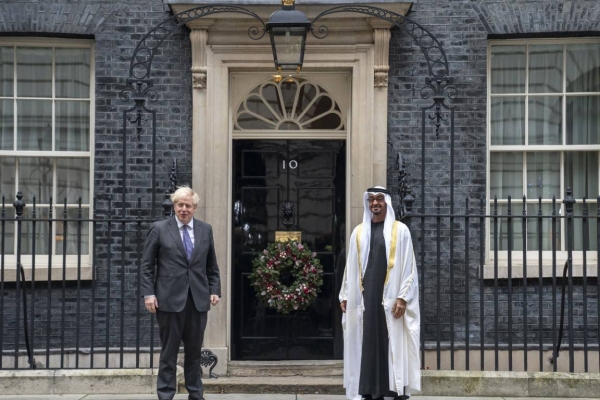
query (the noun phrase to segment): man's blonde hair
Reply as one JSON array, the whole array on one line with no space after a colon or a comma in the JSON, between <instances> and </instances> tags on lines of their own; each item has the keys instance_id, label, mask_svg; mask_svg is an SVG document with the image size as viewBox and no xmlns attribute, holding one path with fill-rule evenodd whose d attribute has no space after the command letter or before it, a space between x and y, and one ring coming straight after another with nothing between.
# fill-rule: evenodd
<instances>
[{"instance_id":1,"label":"man's blonde hair","mask_svg":"<svg viewBox=\"0 0 600 400\"><path fill-rule=\"evenodd\" d=\"M174 206L182 197L186 197L188 196L192 198L192 201L195 207L197 207L199 203L199 197L197 193L193 191L190 187L186 186L180 186L175 192L170 195L170 198Z\"/></svg>"}]
</instances>

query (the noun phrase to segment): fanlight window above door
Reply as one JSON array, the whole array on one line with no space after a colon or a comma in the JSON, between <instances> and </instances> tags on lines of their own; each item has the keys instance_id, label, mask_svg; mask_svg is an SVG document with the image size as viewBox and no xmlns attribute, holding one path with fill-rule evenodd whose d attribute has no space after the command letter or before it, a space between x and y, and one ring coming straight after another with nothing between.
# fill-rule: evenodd
<instances>
[{"instance_id":1,"label":"fanlight window above door","mask_svg":"<svg viewBox=\"0 0 600 400\"><path fill-rule=\"evenodd\" d=\"M267 81L255 87L242 101L237 110L234 120L234 130L238 131L261 130L331 130L340 131L345 129L344 120L339 106L330 94L321 86L303 78L288 78L278 83Z\"/></svg>"}]
</instances>

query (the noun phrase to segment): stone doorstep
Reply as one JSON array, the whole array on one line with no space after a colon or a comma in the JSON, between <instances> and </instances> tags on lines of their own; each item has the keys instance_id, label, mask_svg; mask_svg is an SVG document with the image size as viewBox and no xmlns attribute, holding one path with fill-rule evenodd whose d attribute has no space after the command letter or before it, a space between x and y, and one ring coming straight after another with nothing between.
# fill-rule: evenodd
<instances>
[{"instance_id":1,"label":"stone doorstep","mask_svg":"<svg viewBox=\"0 0 600 400\"><path fill-rule=\"evenodd\" d=\"M281 394L287 393L304 394L344 394L341 377L286 376L257 377L254 376L250 377L226 377L215 379L203 379L206 393L224 393ZM179 381L179 393L187 393L184 382Z\"/></svg>"},{"instance_id":2,"label":"stone doorstep","mask_svg":"<svg viewBox=\"0 0 600 400\"><path fill-rule=\"evenodd\" d=\"M482 397L488 396L497 397L551 397L574 398L597 398L600 391L600 373L587 373L516 372L474 371L438 371L424 370L422 374L422 391L419 395L432 396ZM342 377L277 376L261 377L263 376L241 377L234 376L215 379L204 379L206 393L286 393L309 394L343 394ZM181 393L186 393L184 383L180 380L179 389Z\"/></svg>"},{"instance_id":3,"label":"stone doorstep","mask_svg":"<svg viewBox=\"0 0 600 400\"><path fill-rule=\"evenodd\" d=\"M268 377L301 376L324 377L337 377L341 378L343 375L343 360L320 360L318 361L229 361L227 365L227 375L230 377L261 377L259 376Z\"/></svg>"},{"instance_id":4,"label":"stone doorstep","mask_svg":"<svg viewBox=\"0 0 600 400\"><path fill-rule=\"evenodd\" d=\"M483 397L532 397L597 398L600 386L600 374L596 373L511 372L473 371L438 371L424 370L423 375L423 391L420 395L431 396ZM106 394L149 394L155 391L157 369L82 369L78 370L0 370L0 394L5 395L36 395L85 393ZM304 376L278 377L225 377L204 380L207 393L249 393L343 394L342 377L310 377ZM185 393L182 370L178 367L178 385L181 393Z\"/></svg>"}]
</instances>

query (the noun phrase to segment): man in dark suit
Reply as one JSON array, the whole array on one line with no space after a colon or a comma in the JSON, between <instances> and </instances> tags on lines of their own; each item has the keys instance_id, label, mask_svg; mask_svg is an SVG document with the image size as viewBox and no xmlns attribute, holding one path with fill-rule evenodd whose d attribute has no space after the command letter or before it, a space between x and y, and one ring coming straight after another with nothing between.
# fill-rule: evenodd
<instances>
[{"instance_id":1,"label":"man in dark suit","mask_svg":"<svg viewBox=\"0 0 600 400\"><path fill-rule=\"evenodd\" d=\"M176 363L181 340L184 344L184 375L189 400L203 400L203 386L201 378L201 352L208 310L219 302L221 292L219 271L215 254L212 230L212 226L192 217L199 202L199 196L188 187L181 187L171 195L175 217L156 222L152 226L145 241L142 259L142 292L147 310L156 314L162 346L160 356L157 388L158 400L172 400L176 392Z\"/></svg>"}]
</instances>

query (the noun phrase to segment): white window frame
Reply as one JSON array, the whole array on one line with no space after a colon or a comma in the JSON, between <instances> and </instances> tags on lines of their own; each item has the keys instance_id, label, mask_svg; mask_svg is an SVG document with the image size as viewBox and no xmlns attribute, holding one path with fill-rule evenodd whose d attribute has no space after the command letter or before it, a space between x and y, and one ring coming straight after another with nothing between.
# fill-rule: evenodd
<instances>
[{"instance_id":1,"label":"white window frame","mask_svg":"<svg viewBox=\"0 0 600 400\"><path fill-rule=\"evenodd\" d=\"M89 151L26 151L10 150L0 150L0 156L18 158L36 157L63 158L85 158L89 160L90 167L89 184L89 203L82 204L82 210L88 209L88 219L93 218L94 168L95 140L95 41L90 39L74 39L11 37L0 37L0 47L13 47L16 61L16 47L64 48L85 48L90 50L90 87L89 98L78 98L74 100L90 101ZM73 280L79 279L86 280L92 279L93 241L93 223L89 221L88 243L88 254L82 254L79 261L79 256L75 254L65 256L56 254L56 237L57 221L63 217L54 211L52 229L53 243L51 267L52 271L52 281L58 281L63 279L63 264L65 260L64 280ZM4 255L4 282L16 281L16 241L15 239L13 253ZM35 254L35 281L48 281L48 254ZM55 147L55 103L57 98L55 92L55 65L53 54L52 75L52 97L48 98L52 103L52 147ZM25 271L26 280L30 280L32 276L33 258L31 254L21 254L21 262ZM63 208L63 203L55 197L56 184L53 184L53 209ZM12 97L0 97L0 100L13 99L15 102L19 98L15 89ZM13 127L15 140L17 125L17 112L15 112ZM67 209L78 209L78 204L67 203ZM46 220L39 218L38 227L47 224ZM14 84L16 86L17 68L14 68ZM47 208L49 204L37 204L38 210L42 207ZM7 209L15 209L11 204L6 204ZM15 222L14 230L16 239L17 226ZM25 208L32 208L30 201ZM53 174L56 181L56 167ZM15 187L16 192L20 188Z\"/></svg>"},{"instance_id":2,"label":"white window frame","mask_svg":"<svg viewBox=\"0 0 600 400\"><path fill-rule=\"evenodd\" d=\"M567 126L566 109L567 104L566 77L566 49L568 44L600 43L600 38L586 38L523 39L489 40L487 51L486 145L486 196L487 200L486 209L488 215L492 214L494 201L490 192L490 168L491 154L495 152L518 152L523 154L523 162L526 163L526 152L561 152L560 179L560 193L557 193L556 205L557 215L562 215L564 207L562 203L566 189L564 181L564 151L598 151L600 161L600 145L491 145L491 99L495 97L525 97L525 142L528 143L529 123L529 97L547 96L551 93L529 93L529 45L563 45L563 63L562 92L550 94L562 97L562 138L564 144ZM491 64L492 46L499 45L526 46L526 54L525 93L511 93L491 94ZM493 225L492 218L486 218L486 254L483 278L487 279L495 277L495 253L492 249ZM557 223L561 225L561 250L556 250L556 275L562 277L562 271L568 256L565 241L565 219L557 219ZM539 277L539 250L527 250L527 277ZM512 278L523 278L523 250L512 250ZM498 250L498 278L508 278L508 251ZM542 277L552 277L552 251L542 251ZM586 251L587 276L596 276L597 250ZM573 277L583 276L583 251L573 251ZM522 214L522 198L512 198L512 213L516 221ZM586 199L589 215L595 215L597 199ZM568 92L568 96L596 95L600 96L600 92ZM523 193L527 193L527 170L523 168ZM509 204L507 199L498 199L498 206ZM538 204L538 199L527 198L527 204ZM551 200L543 199L541 204L552 204ZM582 198L576 198L578 204L582 203ZM589 219L591 224L596 219Z\"/></svg>"}]
</instances>

